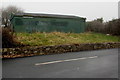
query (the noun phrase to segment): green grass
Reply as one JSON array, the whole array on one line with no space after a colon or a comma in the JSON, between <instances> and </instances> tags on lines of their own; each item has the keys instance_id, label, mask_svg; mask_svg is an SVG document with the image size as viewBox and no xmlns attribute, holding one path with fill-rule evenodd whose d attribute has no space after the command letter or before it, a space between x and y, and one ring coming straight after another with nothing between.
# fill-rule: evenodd
<instances>
[{"instance_id":1,"label":"green grass","mask_svg":"<svg viewBox=\"0 0 120 80\"><path fill-rule=\"evenodd\" d=\"M83 33L78 33L80 34L74 33L66 33L56 32L52 32L50 33L16 33L16 37L17 35L16 39L17 41L27 45L31 45L33 46L38 45L42 46L43 45L55 45L66 44L70 44L85 43L97 43L112 42L118 42L118 37L114 36L110 36L109 34L109 36L104 34L96 33L89 32Z\"/></svg>"}]
</instances>

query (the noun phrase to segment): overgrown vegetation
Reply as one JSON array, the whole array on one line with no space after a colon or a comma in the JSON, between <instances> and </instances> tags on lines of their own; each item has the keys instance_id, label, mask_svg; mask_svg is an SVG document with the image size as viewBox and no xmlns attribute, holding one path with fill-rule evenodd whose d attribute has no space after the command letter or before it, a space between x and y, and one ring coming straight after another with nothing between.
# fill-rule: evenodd
<instances>
[{"instance_id":1,"label":"overgrown vegetation","mask_svg":"<svg viewBox=\"0 0 120 80\"><path fill-rule=\"evenodd\" d=\"M16 33L16 40L22 43L22 44L29 45L33 45L31 46L38 45L42 45L40 46L45 45L55 45L68 44L87 43L96 43L111 42L118 42L118 37L114 36L107 35L103 34L90 32L82 33L76 34L78 33L66 33L56 32L52 32L50 33L30 33L32 34L28 33Z\"/></svg>"},{"instance_id":2,"label":"overgrown vegetation","mask_svg":"<svg viewBox=\"0 0 120 80\"><path fill-rule=\"evenodd\" d=\"M86 31L90 31L95 32L107 34L115 35L119 36L118 35L120 36L120 19L114 19L108 22L103 22L103 18L98 18L98 19L88 22L87 23L87 27Z\"/></svg>"},{"instance_id":3,"label":"overgrown vegetation","mask_svg":"<svg viewBox=\"0 0 120 80\"><path fill-rule=\"evenodd\" d=\"M10 18L11 20L11 14L19 13L23 13L24 11L20 8L19 7L10 5L11 6L9 6L5 8L0 8L1 15L0 16L1 16L0 19L0 20L2 23L0 26L0 32L2 35L2 45L3 49L5 47L14 47L22 45L18 42L17 41L16 39L15 41L15 34L14 36L12 31L14 30L10 29L11 27Z\"/></svg>"},{"instance_id":4,"label":"overgrown vegetation","mask_svg":"<svg viewBox=\"0 0 120 80\"><path fill-rule=\"evenodd\" d=\"M2 45L3 49L5 47L9 48L7 47L15 47L21 44L20 43L19 41L18 43L15 37L15 34L14 36L12 31L11 33L11 30L8 28L0 28L0 29L2 33Z\"/></svg>"}]
</instances>

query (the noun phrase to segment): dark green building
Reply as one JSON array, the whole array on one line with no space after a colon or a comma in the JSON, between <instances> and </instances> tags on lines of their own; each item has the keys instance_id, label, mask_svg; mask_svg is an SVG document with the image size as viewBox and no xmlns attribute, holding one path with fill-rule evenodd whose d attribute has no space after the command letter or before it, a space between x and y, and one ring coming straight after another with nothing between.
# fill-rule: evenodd
<instances>
[{"instance_id":1,"label":"dark green building","mask_svg":"<svg viewBox=\"0 0 120 80\"><path fill-rule=\"evenodd\" d=\"M16 32L51 32L55 31L62 32L67 32L80 33L85 31L85 20L87 19L80 17L75 16L61 15L45 14L41 14L25 13L21 13L13 15L12 15L11 19L12 27L15 33Z\"/></svg>"}]
</instances>

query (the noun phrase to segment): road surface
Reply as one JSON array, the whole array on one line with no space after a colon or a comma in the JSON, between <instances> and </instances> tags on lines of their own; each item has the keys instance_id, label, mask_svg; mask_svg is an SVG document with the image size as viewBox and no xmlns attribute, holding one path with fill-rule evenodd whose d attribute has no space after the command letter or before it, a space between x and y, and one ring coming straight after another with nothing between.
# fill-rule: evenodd
<instances>
[{"instance_id":1,"label":"road surface","mask_svg":"<svg viewBox=\"0 0 120 80\"><path fill-rule=\"evenodd\" d=\"M63 54L48 55L38 56L22 58L13 59L9 59L3 60L3 78L118 78L118 49L107 49L103 50L100 50L88 51L74 52Z\"/></svg>"}]
</instances>

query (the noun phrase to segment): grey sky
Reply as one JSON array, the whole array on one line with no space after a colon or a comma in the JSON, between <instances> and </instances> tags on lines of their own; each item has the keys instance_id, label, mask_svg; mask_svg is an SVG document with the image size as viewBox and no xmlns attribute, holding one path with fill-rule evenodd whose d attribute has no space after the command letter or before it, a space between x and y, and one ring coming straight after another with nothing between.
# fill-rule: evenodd
<instances>
[{"instance_id":1,"label":"grey sky","mask_svg":"<svg viewBox=\"0 0 120 80\"><path fill-rule=\"evenodd\" d=\"M87 18L87 21L93 20L94 19L103 17L104 21L107 21L118 18L118 2L4 2L3 1L2 6L5 7L9 5L14 5L22 8L22 10L23 8L25 12L40 13L46 13L59 14L68 15L66 14L70 15L74 15Z\"/></svg>"},{"instance_id":2,"label":"grey sky","mask_svg":"<svg viewBox=\"0 0 120 80\"><path fill-rule=\"evenodd\" d=\"M119 0L118 9L118 16L120 19L120 2Z\"/></svg>"}]
</instances>

